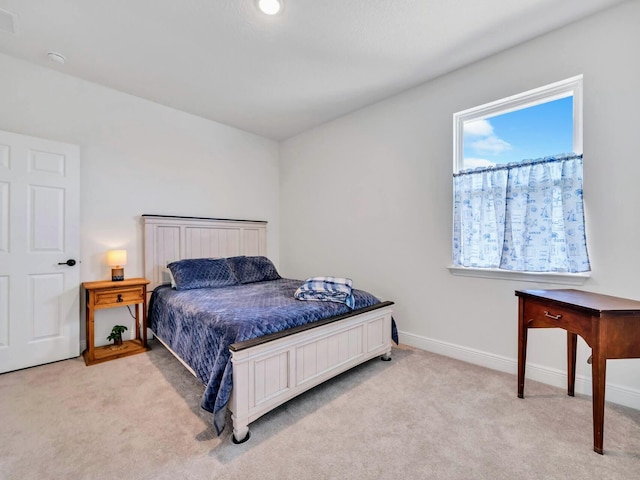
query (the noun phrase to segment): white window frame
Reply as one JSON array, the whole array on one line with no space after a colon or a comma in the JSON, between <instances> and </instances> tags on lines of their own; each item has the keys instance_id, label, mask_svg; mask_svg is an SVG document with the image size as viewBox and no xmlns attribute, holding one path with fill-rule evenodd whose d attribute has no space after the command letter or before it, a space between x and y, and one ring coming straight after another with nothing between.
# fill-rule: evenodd
<instances>
[{"instance_id":1,"label":"white window frame","mask_svg":"<svg viewBox=\"0 0 640 480\"><path fill-rule=\"evenodd\" d=\"M462 170L464 158L464 122L483 120L488 118L564 98L573 96L573 152L577 154L583 154L582 95L583 74L574 77L508 97L476 107L455 113L453 117L454 141L453 172L457 173ZM550 154L565 153L569 152L550 152Z\"/></svg>"},{"instance_id":2,"label":"white window frame","mask_svg":"<svg viewBox=\"0 0 640 480\"><path fill-rule=\"evenodd\" d=\"M573 96L573 152L577 154L583 154L583 74L567 79L459 112L453 114L453 172L457 173L463 169L464 155L464 122L481 120L560 99ZM448 268L451 274L463 276L483 277L556 284L581 285L590 277L590 273L560 273L552 272L548 273L511 271L498 269L463 267L450 265ZM550 154L567 152L549 152Z\"/></svg>"}]
</instances>

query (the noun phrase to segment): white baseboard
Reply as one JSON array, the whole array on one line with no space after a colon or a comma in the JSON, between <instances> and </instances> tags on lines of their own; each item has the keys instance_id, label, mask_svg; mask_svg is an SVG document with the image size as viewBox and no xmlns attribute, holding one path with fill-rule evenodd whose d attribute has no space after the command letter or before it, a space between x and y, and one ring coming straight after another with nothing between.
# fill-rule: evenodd
<instances>
[{"instance_id":1,"label":"white baseboard","mask_svg":"<svg viewBox=\"0 0 640 480\"><path fill-rule=\"evenodd\" d=\"M399 330L399 338L402 344L417 348L495 370L517 375L517 360L470 348L417 335ZM527 363L526 368L526 378L546 384L566 389L567 385L567 372L535 364ZM640 410L640 391L619 385L606 383L606 401ZM576 375L575 388L576 393L591 396L592 388L591 379L582 375ZM517 381L514 377L514 395L517 391Z\"/></svg>"},{"instance_id":2,"label":"white baseboard","mask_svg":"<svg viewBox=\"0 0 640 480\"><path fill-rule=\"evenodd\" d=\"M401 343L413 347L495 370L517 375L517 359L510 358L454 344L424 337L403 331L398 331ZM526 372L526 378L560 388L567 388L567 372L535 364L527 363ZM616 384L606 383L606 401L640 410L640 391ZM592 389L591 378L576 374L575 393L591 396ZM80 340L80 351L83 352L86 348L86 340ZM153 338L153 334L149 330L148 339ZM517 388L516 379L514 379L514 393Z\"/></svg>"}]
</instances>

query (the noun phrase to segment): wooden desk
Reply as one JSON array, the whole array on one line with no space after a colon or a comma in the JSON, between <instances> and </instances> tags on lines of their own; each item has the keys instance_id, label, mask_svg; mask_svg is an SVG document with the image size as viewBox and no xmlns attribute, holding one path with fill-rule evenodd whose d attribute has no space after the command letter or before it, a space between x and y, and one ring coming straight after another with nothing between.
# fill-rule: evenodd
<instances>
[{"instance_id":1,"label":"wooden desk","mask_svg":"<svg viewBox=\"0 0 640 480\"><path fill-rule=\"evenodd\" d=\"M524 290L514 292L519 298L518 359L518 397L523 399L528 329L558 327L567 331L568 395L574 396L577 335L581 336L592 349L592 372L594 451L603 455L603 432L605 397L606 359L640 358L640 302L627 299L575 290Z\"/></svg>"}]
</instances>

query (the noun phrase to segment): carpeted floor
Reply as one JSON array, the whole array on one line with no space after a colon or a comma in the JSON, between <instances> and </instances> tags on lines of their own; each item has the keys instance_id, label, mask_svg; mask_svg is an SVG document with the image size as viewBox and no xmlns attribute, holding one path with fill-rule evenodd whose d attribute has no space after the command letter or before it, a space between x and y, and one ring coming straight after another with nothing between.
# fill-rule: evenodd
<instances>
[{"instance_id":1,"label":"carpeted floor","mask_svg":"<svg viewBox=\"0 0 640 480\"><path fill-rule=\"evenodd\" d=\"M605 418L604 457L593 452L590 397L568 397L563 390L527 380L524 400L516 397L516 377L418 350L395 347L393 362L370 361L306 393L251 424L251 440L234 446L227 431L218 439L210 424L210 415L199 407L203 387L158 343L153 342L151 352L88 367L80 358L0 375L0 479L340 479L569 479L578 478L623 479L640 478L640 412L607 403Z\"/></svg>"}]
</instances>

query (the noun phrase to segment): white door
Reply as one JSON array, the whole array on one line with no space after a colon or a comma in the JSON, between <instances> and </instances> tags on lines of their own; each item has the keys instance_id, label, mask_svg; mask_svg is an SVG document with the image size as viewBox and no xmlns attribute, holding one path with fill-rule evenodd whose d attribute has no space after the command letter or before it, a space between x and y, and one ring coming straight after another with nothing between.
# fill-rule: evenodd
<instances>
[{"instance_id":1,"label":"white door","mask_svg":"<svg viewBox=\"0 0 640 480\"><path fill-rule=\"evenodd\" d=\"M0 372L4 372L78 356L79 352L79 146L0 131Z\"/></svg>"}]
</instances>

